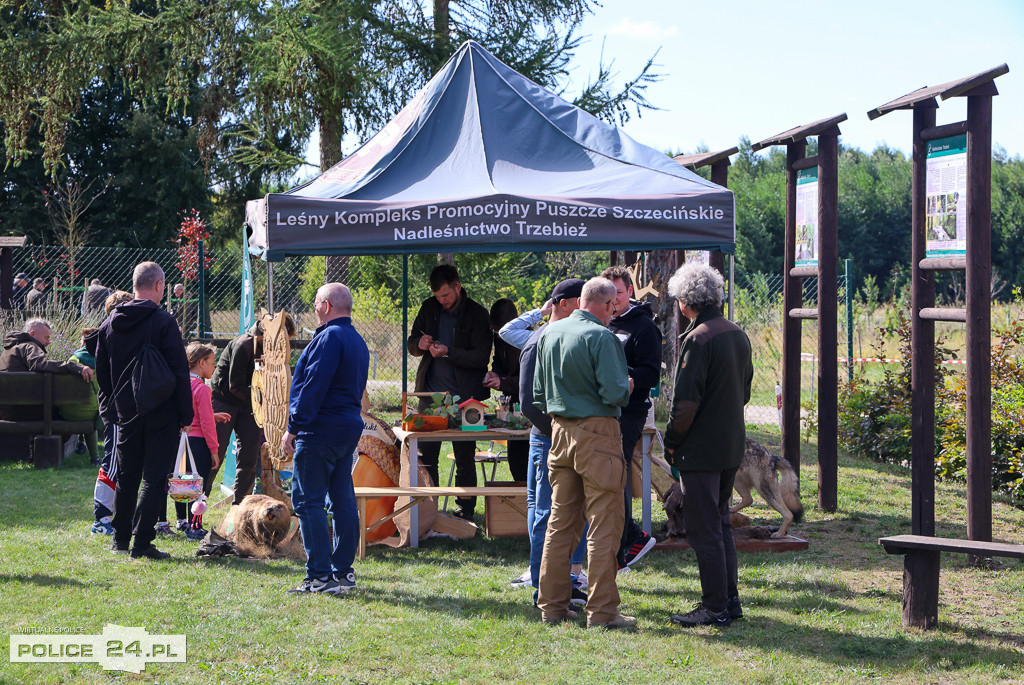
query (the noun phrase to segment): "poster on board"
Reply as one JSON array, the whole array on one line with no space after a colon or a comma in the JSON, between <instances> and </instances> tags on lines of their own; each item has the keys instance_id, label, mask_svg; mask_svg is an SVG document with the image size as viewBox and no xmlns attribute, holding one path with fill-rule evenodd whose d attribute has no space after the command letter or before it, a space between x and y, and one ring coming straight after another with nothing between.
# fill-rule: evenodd
<instances>
[{"instance_id":1,"label":"poster on board","mask_svg":"<svg viewBox=\"0 0 1024 685\"><path fill-rule=\"evenodd\" d=\"M925 217L926 239L926 257L937 257L966 254L966 225L967 147L966 134L927 141L926 158L926 206Z\"/></svg>"},{"instance_id":2,"label":"poster on board","mask_svg":"<svg viewBox=\"0 0 1024 685\"><path fill-rule=\"evenodd\" d=\"M802 267L816 267L818 263L818 167L809 168L797 172L796 207L796 245L795 266Z\"/></svg>"},{"instance_id":3,"label":"poster on board","mask_svg":"<svg viewBox=\"0 0 1024 685\"><path fill-rule=\"evenodd\" d=\"M710 265L710 251L704 250L685 250L685 263L696 263L704 265Z\"/></svg>"}]
</instances>

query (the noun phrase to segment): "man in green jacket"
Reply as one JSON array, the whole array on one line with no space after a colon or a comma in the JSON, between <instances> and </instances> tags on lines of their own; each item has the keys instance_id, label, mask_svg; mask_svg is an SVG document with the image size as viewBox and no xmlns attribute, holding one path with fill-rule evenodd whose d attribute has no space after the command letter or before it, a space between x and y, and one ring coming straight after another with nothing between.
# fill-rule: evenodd
<instances>
[{"instance_id":1,"label":"man in green jacket","mask_svg":"<svg viewBox=\"0 0 1024 685\"><path fill-rule=\"evenodd\" d=\"M607 326L614 313L615 287L608 279L597 277L583 285L579 309L564 319L549 324L538 342L534 384L534 406L552 417L552 443L547 464L551 485L551 508L540 570L538 603L544 623L554 624L576 616L569 608L571 594L570 557L587 521L589 595L587 603L588 627L622 628L635 626L637 619L619 614L620 600L616 584L617 553L624 522L622 499L625 475L619 420L621 408L628 403L632 387L622 346Z\"/></svg>"},{"instance_id":2,"label":"man in green jacket","mask_svg":"<svg viewBox=\"0 0 1024 685\"><path fill-rule=\"evenodd\" d=\"M669 281L668 293L677 299L680 310L691 322L684 334L675 380L673 402L664 440L667 458L680 473L687 540L696 554L703 598L689 613L672 615L672 623L684 626L707 625L727 626L734 619L743 617L737 587L737 563L729 512L729 506L735 475L744 455L745 435L744 405L749 401L753 374L750 343L743 330L722 316L723 278L715 268L701 264L686 264Z\"/></svg>"}]
</instances>

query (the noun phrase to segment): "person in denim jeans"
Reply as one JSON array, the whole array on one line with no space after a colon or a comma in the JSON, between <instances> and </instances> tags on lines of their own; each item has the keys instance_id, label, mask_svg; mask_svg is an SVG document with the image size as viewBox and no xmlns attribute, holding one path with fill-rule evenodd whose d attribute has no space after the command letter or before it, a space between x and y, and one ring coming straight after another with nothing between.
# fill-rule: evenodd
<instances>
[{"instance_id":1,"label":"person in denim jeans","mask_svg":"<svg viewBox=\"0 0 1024 685\"><path fill-rule=\"evenodd\" d=\"M320 324L311 343L301 354L295 368L290 393L288 428L281 441L281 449L286 454L294 454L292 503L297 516L307 557L305 579L289 593L319 593L337 595L355 588L353 564L359 536L359 519L351 474L353 455L362 431L361 400L367 381L369 361L368 347L351 322L352 298L349 288L339 283L327 283L316 292L314 308ZM329 540L329 531L325 506L329 509L333 522L333 541Z\"/></svg>"}]
</instances>

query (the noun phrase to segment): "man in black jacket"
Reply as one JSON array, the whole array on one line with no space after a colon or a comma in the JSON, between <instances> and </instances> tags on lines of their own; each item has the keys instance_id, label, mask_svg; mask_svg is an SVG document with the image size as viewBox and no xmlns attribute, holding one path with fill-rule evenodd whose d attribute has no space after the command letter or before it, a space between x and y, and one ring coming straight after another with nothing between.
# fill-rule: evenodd
<instances>
[{"instance_id":1,"label":"man in black jacket","mask_svg":"<svg viewBox=\"0 0 1024 685\"><path fill-rule=\"evenodd\" d=\"M257 322L247 331L230 342L221 353L211 380L213 411L227 413L230 417L229 421L217 424L220 464L224 463L232 430L236 437L236 467L233 491L233 504L239 504L247 495L252 494L260 463L260 439L263 432L256 423L252 410L251 387L256 358L262 355L263 322ZM292 339L297 332L293 318L285 313L286 334ZM206 482L208 491L215 481L217 470L213 470Z\"/></svg>"},{"instance_id":2,"label":"man in black jacket","mask_svg":"<svg viewBox=\"0 0 1024 685\"><path fill-rule=\"evenodd\" d=\"M408 353L421 358L417 371L415 387L416 392L446 392L459 395L462 402L469 399L486 400L490 393L483 383L491 353L492 339L488 311L469 297L462 287L456 267L442 263L431 272L429 283L433 296L423 301L415 319L407 343ZM456 472L455 481L457 486L474 487L477 483L474 457L476 443L469 441L453 442ZM420 441L420 458L435 484L438 484L438 458L441 443ZM458 498L456 515L472 521L475 498ZM429 398L420 398L419 409L423 412L430 404Z\"/></svg>"},{"instance_id":3,"label":"man in black jacket","mask_svg":"<svg viewBox=\"0 0 1024 685\"><path fill-rule=\"evenodd\" d=\"M115 513L111 523L115 529L112 551L126 554L133 537L130 553L133 558L165 559L169 556L152 545L160 507L165 506L166 478L173 470L180 433L192 423L194 417L188 363L175 320L160 307L165 281L163 270L155 262L142 262L136 266L133 275L134 300L118 306L101 326L96 346L96 374L99 386L98 397L101 415L105 422L117 424L120 428L117 447L118 477L115 494ZM136 359L147 341L157 348L175 379L174 388L169 397L147 413L140 414L131 379L132 361Z\"/></svg>"},{"instance_id":4,"label":"man in black jacket","mask_svg":"<svg viewBox=\"0 0 1024 685\"><path fill-rule=\"evenodd\" d=\"M624 458L627 464L624 499L625 523L618 556L619 570L629 568L654 547L657 541L633 520L632 511L633 490L632 481L632 459L635 447L641 436L651 406L650 393L660 380L662 357L662 335L648 303L631 301L634 291L631 275L626 267L614 266L603 271L601 276L612 281L616 288L616 315L609 324L609 328L623 344L630 377L635 381L628 406L622 409L620 420Z\"/></svg>"}]
</instances>

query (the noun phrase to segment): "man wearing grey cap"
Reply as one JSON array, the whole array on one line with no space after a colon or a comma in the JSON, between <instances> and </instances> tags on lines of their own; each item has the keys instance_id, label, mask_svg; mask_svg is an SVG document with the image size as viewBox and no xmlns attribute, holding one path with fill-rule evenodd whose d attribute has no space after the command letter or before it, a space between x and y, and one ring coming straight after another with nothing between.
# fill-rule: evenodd
<instances>
[{"instance_id":1,"label":"man wearing grey cap","mask_svg":"<svg viewBox=\"0 0 1024 685\"><path fill-rule=\"evenodd\" d=\"M26 299L29 289L30 281L27 273L21 272L15 276L11 299L11 307L14 309L24 309Z\"/></svg>"}]
</instances>

